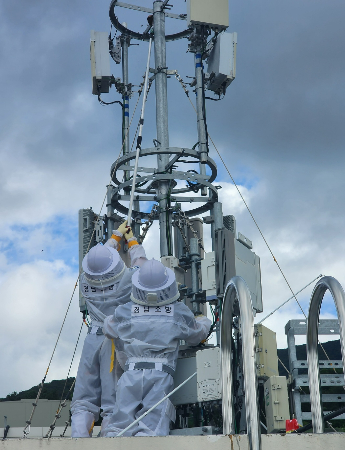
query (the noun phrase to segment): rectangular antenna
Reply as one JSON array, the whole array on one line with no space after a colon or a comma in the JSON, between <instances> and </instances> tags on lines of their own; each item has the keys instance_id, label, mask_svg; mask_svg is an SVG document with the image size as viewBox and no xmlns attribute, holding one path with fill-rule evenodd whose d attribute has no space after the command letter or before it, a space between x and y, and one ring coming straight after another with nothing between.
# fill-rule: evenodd
<instances>
[{"instance_id":1,"label":"rectangular antenna","mask_svg":"<svg viewBox=\"0 0 345 450\"><path fill-rule=\"evenodd\" d=\"M217 28L221 30L228 28L229 24L229 0L187 0L187 19L188 25L193 25L197 24L204 25L208 25L212 28Z\"/></svg>"},{"instance_id":2,"label":"rectangular antenna","mask_svg":"<svg viewBox=\"0 0 345 450\"><path fill-rule=\"evenodd\" d=\"M102 93L109 93L110 83L111 77L108 33L104 32L91 31L90 51L92 82L92 95L98 95Z\"/></svg>"},{"instance_id":3,"label":"rectangular antenna","mask_svg":"<svg viewBox=\"0 0 345 450\"><path fill-rule=\"evenodd\" d=\"M232 81L236 78L236 59L237 37L237 32L233 33L222 33L218 35L217 40L208 58L208 68L207 70L210 76L209 82L207 88L212 91L218 94L223 94Z\"/></svg>"}]
</instances>

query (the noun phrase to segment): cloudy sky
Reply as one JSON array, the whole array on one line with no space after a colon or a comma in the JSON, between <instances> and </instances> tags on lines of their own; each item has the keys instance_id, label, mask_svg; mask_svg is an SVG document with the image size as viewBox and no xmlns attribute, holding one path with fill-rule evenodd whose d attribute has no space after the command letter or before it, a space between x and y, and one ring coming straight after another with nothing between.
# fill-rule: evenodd
<instances>
[{"instance_id":1,"label":"cloudy sky","mask_svg":"<svg viewBox=\"0 0 345 450\"><path fill-rule=\"evenodd\" d=\"M117 157L121 144L121 112L118 105L101 106L91 92L89 49L90 30L109 31L109 0L69 1L17 0L0 2L1 69L0 146L0 290L2 311L0 397L38 384L44 375L77 278L78 268L78 209L92 206L97 213L101 206L109 178L110 167ZM293 289L297 291L320 274L332 275L345 285L344 195L345 87L344 29L345 3L340 0L241 1L230 0L230 31L238 32L237 75L223 102L207 102L208 129L244 196ZM213 148L210 155L218 162L217 184L222 185L220 196L225 214L235 214L237 221L237 229L253 241L255 252L261 257L264 315L291 296L290 292ZM174 78L169 83L169 110L170 144L189 147L197 141L194 111ZM66 377L80 326L79 299L75 295L47 379ZM193 56L187 53L187 40L168 44L168 69L177 69L183 78L193 75ZM286 346L284 327L288 320L304 317L292 300L288 305L264 323L277 333L279 347ZM131 47L130 82L140 84L145 68L148 43ZM147 102L143 146L151 146L155 137L154 88ZM146 15L121 10L120 19L139 31L146 28ZM153 249L157 231L153 228L146 239L148 257L158 256ZM328 296L322 308L323 317L334 317L335 311ZM307 312L311 286L298 296L303 307ZM185 1L173 0L174 12L185 12ZM171 30L182 30L183 22L170 20L166 26ZM121 76L120 66L112 64L114 76ZM119 99L114 89L104 100ZM133 1L151 7L151 1ZM77 360L72 369L72 375L76 374Z\"/></svg>"}]
</instances>

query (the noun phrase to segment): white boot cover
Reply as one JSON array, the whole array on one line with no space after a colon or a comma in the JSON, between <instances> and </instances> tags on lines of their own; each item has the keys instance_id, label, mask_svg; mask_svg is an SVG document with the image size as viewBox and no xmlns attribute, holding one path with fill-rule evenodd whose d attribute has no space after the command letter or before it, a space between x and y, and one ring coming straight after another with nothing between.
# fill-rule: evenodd
<instances>
[{"instance_id":1,"label":"white boot cover","mask_svg":"<svg viewBox=\"0 0 345 450\"><path fill-rule=\"evenodd\" d=\"M85 411L81 411L72 415L71 434L71 438L88 438L92 436L93 425L95 419L93 414L89 412Z\"/></svg>"}]
</instances>

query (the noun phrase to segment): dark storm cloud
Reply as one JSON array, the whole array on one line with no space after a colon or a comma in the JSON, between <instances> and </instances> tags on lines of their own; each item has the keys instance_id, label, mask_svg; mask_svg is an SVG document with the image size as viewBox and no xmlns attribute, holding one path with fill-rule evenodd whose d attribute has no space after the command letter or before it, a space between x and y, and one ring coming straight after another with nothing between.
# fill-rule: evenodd
<instances>
[{"instance_id":1,"label":"dark storm cloud","mask_svg":"<svg viewBox=\"0 0 345 450\"><path fill-rule=\"evenodd\" d=\"M77 155L89 155L101 146L106 148L103 135L99 130L101 125L110 128L114 117L98 105L96 98L91 95L89 44L92 13L92 9L101 3L106 6L107 2L66 2L50 3L38 1L34 2L21 2L20 7L11 1L1 6L2 36L6 45L2 47L0 55L6 69L1 71L1 89L3 104L1 110L2 134L5 138L12 134L14 140L20 141L32 159L43 165L47 162L65 164L75 160ZM105 8L103 22L107 23L107 13ZM122 116L118 109L117 120ZM85 102L80 101L84 95Z\"/></svg>"},{"instance_id":2,"label":"dark storm cloud","mask_svg":"<svg viewBox=\"0 0 345 450\"><path fill-rule=\"evenodd\" d=\"M307 160L311 157L322 159L325 152L343 158L343 147L345 135L343 124L345 119L345 90L343 80L345 70L344 47L345 30L343 24L345 13L345 4L339 1L329 2L320 1L260 2L232 2L231 11L231 30L238 31L237 78L229 89L229 99L222 112L227 111L227 119L229 127L229 141L235 144L245 156L249 152L252 158L255 152L258 159L268 157L278 160L289 159L293 156ZM215 120L211 122L219 133L225 120Z\"/></svg>"}]
</instances>

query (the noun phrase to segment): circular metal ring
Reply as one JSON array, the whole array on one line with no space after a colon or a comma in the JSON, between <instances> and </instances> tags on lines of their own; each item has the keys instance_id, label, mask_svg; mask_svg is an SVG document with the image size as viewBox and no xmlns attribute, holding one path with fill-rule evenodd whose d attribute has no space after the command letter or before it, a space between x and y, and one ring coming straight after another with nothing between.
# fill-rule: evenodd
<instances>
[{"instance_id":1,"label":"circular metal ring","mask_svg":"<svg viewBox=\"0 0 345 450\"><path fill-rule=\"evenodd\" d=\"M184 212L187 217L192 217L206 212L211 210L214 203L218 201L218 195L215 188L215 191L210 189L211 198L208 198L206 203L199 207L185 211ZM115 198L119 195L115 192L112 197L111 202L112 207L124 215L128 215L128 208L121 204L117 198ZM132 216L138 218L146 220L149 214L148 212L143 212L132 210ZM177 199L175 199L178 203L178 197Z\"/></svg>"},{"instance_id":2,"label":"circular metal ring","mask_svg":"<svg viewBox=\"0 0 345 450\"><path fill-rule=\"evenodd\" d=\"M123 34L125 34L134 39L145 41L149 41L151 36L149 34L139 33L131 30L122 25L119 21L115 14L115 7L118 0L112 0L109 11L109 15L112 25ZM188 36L193 31L192 28L188 28L181 32L170 35L166 35L165 38L166 41L171 41L180 39Z\"/></svg>"},{"instance_id":3,"label":"circular metal ring","mask_svg":"<svg viewBox=\"0 0 345 450\"><path fill-rule=\"evenodd\" d=\"M199 207L185 211L186 216L192 216L200 214L210 210L214 202L218 201L218 195L217 190L212 184L217 175L217 170L215 162L208 156L206 163L211 170L211 174L208 178L208 180L202 179L202 175L188 174L184 172L179 172L175 171L170 174L154 173L151 175L146 174L138 180L138 183L143 182L147 183L173 179L195 181L201 186L209 188L211 198L204 198L205 204ZM112 181L116 186L113 191L111 203L113 207L123 214L128 213L128 208L123 205L119 202L122 195L118 191L129 189L132 185L132 179L125 182L120 182L116 175L117 170L126 170L124 166L130 161L136 159L136 152L131 152L121 157L112 165L111 170ZM176 147L166 148L153 148L141 149L140 157L164 154L175 155L180 153L182 157L191 157L196 159L195 163L200 162L200 155L196 150ZM189 187L184 188L173 189L170 196L173 197L177 194L189 193L193 190ZM135 191L138 194L155 195L156 191L152 189L146 189L136 188ZM148 213L133 211L134 216L144 219L147 217ZM179 198L172 200L178 202ZM150 198L148 201L152 201Z\"/></svg>"},{"instance_id":4,"label":"circular metal ring","mask_svg":"<svg viewBox=\"0 0 345 450\"><path fill-rule=\"evenodd\" d=\"M157 155L162 154L169 154L169 155L181 153L181 156L186 157L191 157L196 159L196 162L200 162L200 154L196 150L176 147L172 147L170 148L152 148L142 149L140 153L140 157ZM121 168L121 166L136 158L136 152L130 152L119 158L116 162L112 164L110 172L112 181L115 185L119 186L123 183L117 179L116 174L117 170L126 170ZM217 173L217 168L216 163L208 155L206 163L211 170L211 174L207 182L212 183L216 179ZM189 192L190 189L177 191L178 193ZM157 177L160 174L156 174Z\"/></svg>"},{"instance_id":5,"label":"circular metal ring","mask_svg":"<svg viewBox=\"0 0 345 450\"><path fill-rule=\"evenodd\" d=\"M146 182L153 181L151 182L167 181L171 180L175 181L176 178L173 177L174 174L160 174L158 175L146 176L144 181ZM118 196L118 192L122 189L127 189L132 186L132 180L128 180L128 181L121 183L122 184L116 187L115 187L113 192ZM205 187L209 188L212 191L217 195L217 188L212 184L206 180L202 180L201 184ZM172 191L170 195L170 196L174 196L179 192L174 192ZM192 192L190 188L188 192ZM180 178L181 180L186 179L184 178ZM185 174L182 172L180 172L180 174ZM144 193L149 193L145 191L144 191ZM134 191L137 192L137 190ZM156 194L155 191L154 194Z\"/></svg>"},{"instance_id":6,"label":"circular metal ring","mask_svg":"<svg viewBox=\"0 0 345 450\"><path fill-rule=\"evenodd\" d=\"M183 181L195 181L197 183L196 185L207 187L216 192L216 188L207 180L202 178L202 176L194 177L194 180L192 178L189 173L181 172L174 172L170 174L157 173L150 175L146 175L143 177L137 178L136 184L141 183L146 184L151 182L151 185L157 183L161 181L173 181L178 180ZM151 189L141 189L137 187L135 189L135 193L139 194L156 195L155 185ZM184 193L188 193L194 191L189 187L185 187L187 188L173 189L171 191L170 196L174 196L178 194ZM116 192L130 188L131 188L132 184L132 180L129 180L118 185L115 189Z\"/></svg>"}]
</instances>

